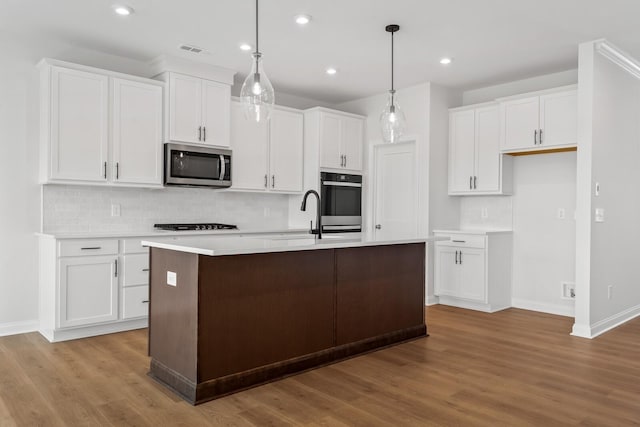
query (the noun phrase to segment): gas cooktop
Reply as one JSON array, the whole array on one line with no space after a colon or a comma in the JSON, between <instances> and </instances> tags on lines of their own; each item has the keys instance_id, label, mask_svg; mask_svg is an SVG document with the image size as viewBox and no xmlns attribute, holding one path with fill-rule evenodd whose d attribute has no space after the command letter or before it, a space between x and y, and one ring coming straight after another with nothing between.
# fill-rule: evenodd
<instances>
[{"instance_id":1,"label":"gas cooktop","mask_svg":"<svg viewBox=\"0 0 640 427\"><path fill-rule=\"evenodd\" d=\"M161 230L180 231L205 230L226 230L237 229L236 225L223 224L217 223L183 223L181 224L155 224L154 227Z\"/></svg>"}]
</instances>

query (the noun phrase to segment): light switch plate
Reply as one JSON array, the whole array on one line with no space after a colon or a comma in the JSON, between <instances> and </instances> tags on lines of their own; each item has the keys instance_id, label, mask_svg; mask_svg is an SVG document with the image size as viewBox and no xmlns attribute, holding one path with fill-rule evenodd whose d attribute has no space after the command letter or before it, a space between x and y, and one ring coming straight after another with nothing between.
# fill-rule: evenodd
<instances>
[{"instance_id":1,"label":"light switch plate","mask_svg":"<svg viewBox=\"0 0 640 427\"><path fill-rule=\"evenodd\" d=\"M167 285L172 286L177 286L177 273L175 272L167 271Z\"/></svg>"},{"instance_id":2,"label":"light switch plate","mask_svg":"<svg viewBox=\"0 0 640 427\"><path fill-rule=\"evenodd\" d=\"M557 217L559 219L565 219L566 215L565 209L563 208L558 208Z\"/></svg>"},{"instance_id":3,"label":"light switch plate","mask_svg":"<svg viewBox=\"0 0 640 427\"><path fill-rule=\"evenodd\" d=\"M111 204L111 216L114 217L120 217L121 213L121 208L120 204Z\"/></svg>"},{"instance_id":4,"label":"light switch plate","mask_svg":"<svg viewBox=\"0 0 640 427\"><path fill-rule=\"evenodd\" d=\"M603 222L605 221L604 214L605 216L604 210L603 208L596 208L595 211L595 222Z\"/></svg>"}]
</instances>

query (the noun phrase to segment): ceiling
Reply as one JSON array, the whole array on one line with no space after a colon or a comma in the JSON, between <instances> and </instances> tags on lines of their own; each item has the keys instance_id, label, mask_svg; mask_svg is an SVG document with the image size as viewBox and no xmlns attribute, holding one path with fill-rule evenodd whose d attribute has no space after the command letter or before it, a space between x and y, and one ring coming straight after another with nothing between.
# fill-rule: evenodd
<instances>
[{"instance_id":1,"label":"ceiling","mask_svg":"<svg viewBox=\"0 0 640 427\"><path fill-rule=\"evenodd\" d=\"M599 38L606 38L640 59L640 28L636 22L640 12L640 0L261 0L260 5L260 47L264 57L265 70L277 90L335 104L388 90L390 75L390 39L384 28L386 24L397 23L402 27L396 35L396 86L400 88L426 81L463 89L469 89L577 67L577 44ZM162 54L178 53L178 46L184 42L206 49L209 53L191 56L198 59L245 73L250 69L250 54L239 49L240 42L254 43L254 0L28 0L3 0L0 18L0 31L13 36L29 38L56 39L82 47L145 61ZM136 12L127 18L112 13L113 3L130 5ZM299 13L312 15L311 24L299 27L292 18ZM442 56L453 56L454 62L448 66L439 65ZM329 65L338 69L336 76L329 76L324 72Z\"/></svg>"}]
</instances>

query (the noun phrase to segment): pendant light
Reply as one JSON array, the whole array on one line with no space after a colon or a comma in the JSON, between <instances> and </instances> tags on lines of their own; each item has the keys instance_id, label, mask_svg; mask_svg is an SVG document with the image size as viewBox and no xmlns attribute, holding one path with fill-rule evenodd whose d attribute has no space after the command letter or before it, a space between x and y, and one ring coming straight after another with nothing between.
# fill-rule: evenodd
<instances>
[{"instance_id":1,"label":"pendant light","mask_svg":"<svg viewBox=\"0 0 640 427\"><path fill-rule=\"evenodd\" d=\"M385 26L385 30L391 34L391 87L387 104L382 112L380 116L380 122L383 140L388 143L395 143L399 141L404 132L406 125L406 119L404 113L398 105L394 87L394 33L400 29L399 25L394 24Z\"/></svg>"},{"instance_id":2,"label":"pendant light","mask_svg":"<svg viewBox=\"0 0 640 427\"><path fill-rule=\"evenodd\" d=\"M258 38L258 0L256 0L256 48L253 54L253 62L251 70L244 82L241 89L240 97L247 119L252 119L258 122L269 120L271 112L273 108L275 98L274 89L264 71L262 63L262 55L259 50Z\"/></svg>"}]
</instances>

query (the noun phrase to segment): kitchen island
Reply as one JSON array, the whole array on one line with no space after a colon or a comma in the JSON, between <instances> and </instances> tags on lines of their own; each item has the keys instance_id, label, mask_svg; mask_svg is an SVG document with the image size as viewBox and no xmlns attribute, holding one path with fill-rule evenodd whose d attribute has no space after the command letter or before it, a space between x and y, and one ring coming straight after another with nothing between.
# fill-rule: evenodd
<instances>
[{"instance_id":1,"label":"kitchen island","mask_svg":"<svg viewBox=\"0 0 640 427\"><path fill-rule=\"evenodd\" d=\"M299 372L386 346L427 335L424 313L425 267L425 244L437 238L379 240L364 234L354 238L328 236L320 241L306 235L295 236L206 238L183 239L179 242L143 241L150 249L150 298L149 335L150 375L193 404L199 403Z\"/></svg>"}]
</instances>

